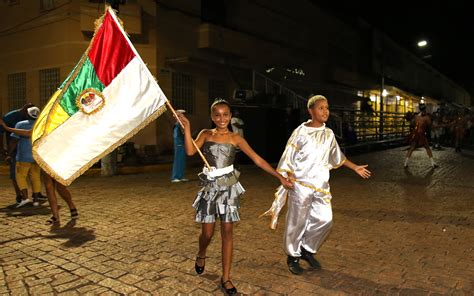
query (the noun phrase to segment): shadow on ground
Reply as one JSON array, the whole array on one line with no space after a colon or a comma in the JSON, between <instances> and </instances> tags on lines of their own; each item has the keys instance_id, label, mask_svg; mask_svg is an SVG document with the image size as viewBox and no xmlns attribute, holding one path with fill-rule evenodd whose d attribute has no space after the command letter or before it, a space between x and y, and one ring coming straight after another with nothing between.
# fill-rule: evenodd
<instances>
[{"instance_id":1,"label":"shadow on ground","mask_svg":"<svg viewBox=\"0 0 474 296\"><path fill-rule=\"evenodd\" d=\"M40 206L36 206L36 207L31 204L21 208L16 209L16 204L13 204L6 207L0 209L0 213L4 213L9 217L27 217L37 215L49 215L51 212L49 208L42 205L46 202L41 202Z\"/></svg>"},{"instance_id":2,"label":"shadow on ground","mask_svg":"<svg viewBox=\"0 0 474 296\"><path fill-rule=\"evenodd\" d=\"M50 233L52 234L41 234L11 239L10 240L0 241L0 246L12 242L31 239L34 238L59 239L63 239L67 240L61 244L65 247L70 248L79 247L87 242L95 240L96 238L94 230L88 229L84 227L76 227L76 220L71 220L62 227L58 226L51 226Z\"/></svg>"}]
</instances>

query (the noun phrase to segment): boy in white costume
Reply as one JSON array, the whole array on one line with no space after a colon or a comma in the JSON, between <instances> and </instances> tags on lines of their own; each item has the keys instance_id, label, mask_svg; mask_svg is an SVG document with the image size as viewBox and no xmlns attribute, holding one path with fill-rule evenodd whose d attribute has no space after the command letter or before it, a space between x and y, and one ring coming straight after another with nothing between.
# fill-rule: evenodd
<instances>
[{"instance_id":1,"label":"boy in white costume","mask_svg":"<svg viewBox=\"0 0 474 296\"><path fill-rule=\"evenodd\" d=\"M341 151L335 138L333 131L324 125L329 116L329 108L327 100L324 96L317 95L312 97L308 103L308 110L312 119L304 123L294 130L278 165L277 171L295 183L294 187L289 190L281 186L277 189L276 198L271 208L265 214L273 216L271 227L275 229L278 214L288 198L288 208L284 236L284 250L288 256L287 263L290 271L295 274L302 274L303 270L299 264L300 259L307 261L313 269L321 269L320 264L313 256L324 241L332 225L332 219L331 196L329 182L329 171L343 165L353 170L363 178L369 178L371 173L366 169L367 165L360 166L349 161Z\"/></svg>"}]
</instances>

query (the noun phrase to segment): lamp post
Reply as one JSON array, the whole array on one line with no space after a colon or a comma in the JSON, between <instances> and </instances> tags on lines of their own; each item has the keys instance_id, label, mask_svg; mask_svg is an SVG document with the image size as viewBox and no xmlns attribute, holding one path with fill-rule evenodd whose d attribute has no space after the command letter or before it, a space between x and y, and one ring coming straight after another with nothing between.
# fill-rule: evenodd
<instances>
[{"instance_id":1,"label":"lamp post","mask_svg":"<svg viewBox=\"0 0 474 296\"><path fill-rule=\"evenodd\" d=\"M419 48L425 47L429 44L428 43L426 40L420 40L417 44Z\"/></svg>"},{"instance_id":2,"label":"lamp post","mask_svg":"<svg viewBox=\"0 0 474 296\"><path fill-rule=\"evenodd\" d=\"M433 56L432 55L428 53L430 52L425 52L428 50L424 49L428 47L428 45L429 45L427 40L424 39L417 42L417 45L420 50L421 54L421 58L427 60L425 59L429 59Z\"/></svg>"},{"instance_id":3,"label":"lamp post","mask_svg":"<svg viewBox=\"0 0 474 296\"><path fill-rule=\"evenodd\" d=\"M110 153L102 158L101 161L101 176L112 176L117 174L117 148ZM120 5L126 4L126 0L107 0L105 1L109 6L110 4L111 8L117 11L117 16L119 13L119 9Z\"/></svg>"},{"instance_id":4,"label":"lamp post","mask_svg":"<svg viewBox=\"0 0 474 296\"><path fill-rule=\"evenodd\" d=\"M384 59L385 61L384 54L384 40L382 36L381 41L381 56L380 61L381 75L380 94L380 98L379 119L379 140L383 140L384 126L384 94L386 93L385 86L385 74Z\"/></svg>"}]
</instances>

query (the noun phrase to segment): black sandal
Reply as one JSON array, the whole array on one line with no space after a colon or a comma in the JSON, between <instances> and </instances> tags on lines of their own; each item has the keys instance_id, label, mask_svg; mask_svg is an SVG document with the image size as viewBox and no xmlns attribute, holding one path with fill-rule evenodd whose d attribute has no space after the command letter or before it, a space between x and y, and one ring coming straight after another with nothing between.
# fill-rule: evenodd
<instances>
[{"instance_id":1,"label":"black sandal","mask_svg":"<svg viewBox=\"0 0 474 296\"><path fill-rule=\"evenodd\" d=\"M59 223L58 219L53 216L47 220L46 223L49 225L58 225Z\"/></svg>"},{"instance_id":2,"label":"black sandal","mask_svg":"<svg viewBox=\"0 0 474 296\"><path fill-rule=\"evenodd\" d=\"M70 209L71 219L78 219L79 216L78 213L77 209Z\"/></svg>"},{"instance_id":3,"label":"black sandal","mask_svg":"<svg viewBox=\"0 0 474 296\"><path fill-rule=\"evenodd\" d=\"M224 290L227 295L233 295L237 294L237 290L231 281L232 280L228 280L224 282L222 278L221 279L221 286L223 290ZM232 286L232 288L227 288L224 286L228 283L230 283Z\"/></svg>"},{"instance_id":4,"label":"black sandal","mask_svg":"<svg viewBox=\"0 0 474 296\"><path fill-rule=\"evenodd\" d=\"M202 257L198 256L196 257L195 266L195 270L197 274L202 274L204 272L205 266L205 262L204 260L204 264L203 266L199 266L197 263L197 260L200 259L205 260L206 258L207 257Z\"/></svg>"}]
</instances>

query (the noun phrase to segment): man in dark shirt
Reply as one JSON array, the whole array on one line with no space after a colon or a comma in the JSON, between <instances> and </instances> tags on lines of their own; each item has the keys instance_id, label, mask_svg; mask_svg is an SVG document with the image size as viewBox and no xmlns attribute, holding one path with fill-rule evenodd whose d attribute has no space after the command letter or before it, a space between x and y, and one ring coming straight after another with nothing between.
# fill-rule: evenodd
<instances>
[{"instance_id":1,"label":"man in dark shirt","mask_svg":"<svg viewBox=\"0 0 474 296\"><path fill-rule=\"evenodd\" d=\"M12 184L16 193L16 199L17 203L21 202L22 196L16 181L16 150L10 155L5 149L4 134L6 138L6 143L7 148L11 140L11 133L7 132L0 125L0 152L5 156L5 161L9 164L10 172L10 179L12 180ZM21 121L28 119L27 109L34 106L32 103L26 103L22 108L15 110L11 111L4 115L2 119L8 127L15 128L16 124Z\"/></svg>"}]
</instances>

